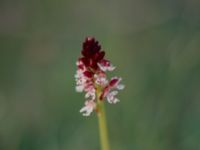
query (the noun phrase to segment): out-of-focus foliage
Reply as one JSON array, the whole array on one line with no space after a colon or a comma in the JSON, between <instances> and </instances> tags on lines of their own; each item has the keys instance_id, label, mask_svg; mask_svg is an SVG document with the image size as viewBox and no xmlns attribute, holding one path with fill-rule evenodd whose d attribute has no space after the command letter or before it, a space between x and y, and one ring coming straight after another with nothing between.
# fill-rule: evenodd
<instances>
[{"instance_id":1,"label":"out-of-focus foliage","mask_svg":"<svg viewBox=\"0 0 200 150\"><path fill-rule=\"evenodd\" d=\"M94 35L101 43L112 63L117 66L116 74L123 77L126 88L120 95L121 102L116 105L106 105L111 146L113 150L200 150L200 2L196 0L186 0L182 1L176 0L118 0L102 1L92 0L72 1L64 0L46 0L42 1L36 0L6 0L0 2L0 150L99 150L99 142L97 120L95 114L88 118L82 117L79 111L84 101L83 95L76 93L75 88L74 76L76 68L74 63L80 54L81 44L85 36Z\"/></svg>"}]
</instances>

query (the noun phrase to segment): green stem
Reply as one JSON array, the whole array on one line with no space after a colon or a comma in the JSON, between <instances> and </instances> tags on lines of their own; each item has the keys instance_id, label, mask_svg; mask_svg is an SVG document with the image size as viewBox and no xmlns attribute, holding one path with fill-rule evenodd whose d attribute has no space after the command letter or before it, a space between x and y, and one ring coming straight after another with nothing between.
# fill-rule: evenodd
<instances>
[{"instance_id":1,"label":"green stem","mask_svg":"<svg viewBox=\"0 0 200 150\"><path fill-rule=\"evenodd\" d=\"M104 102L100 100L98 100L98 118L99 126L100 138L101 146L102 150L110 150L109 143L107 128L106 118L106 114L104 104Z\"/></svg>"}]
</instances>

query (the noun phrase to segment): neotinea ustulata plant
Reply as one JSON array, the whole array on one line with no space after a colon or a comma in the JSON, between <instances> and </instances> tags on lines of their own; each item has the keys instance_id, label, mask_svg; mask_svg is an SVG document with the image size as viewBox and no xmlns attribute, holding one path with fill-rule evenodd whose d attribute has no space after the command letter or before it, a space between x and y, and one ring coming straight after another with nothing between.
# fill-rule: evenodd
<instances>
[{"instance_id":1,"label":"neotinea ustulata plant","mask_svg":"<svg viewBox=\"0 0 200 150\"><path fill-rule=\"evenodd\" d=\"M105 51L102 50L101 47L98 42L92 37L86 37L85 41L83 42L81 54L83 55L76 61L77 69L75 76L76 84L76 91L79 92L85 92L85 99L86 97L85 105L81 108L80 112L85 116L90 116L90 114L94 111L96 111L98 117L100 137L101 144L102 150L110 150L107 130L106 119L106 115L104 106L104 102L106 101L111 104L115 104L120 101L119 100L116 96L118 93L118 91L124 89L124 85L120 83L122 79L119 77L113 77L109 80L106 74L109 71L113 71L116 67L113 66L110 61L105 58Z\"/></svg>"}]
</instances>

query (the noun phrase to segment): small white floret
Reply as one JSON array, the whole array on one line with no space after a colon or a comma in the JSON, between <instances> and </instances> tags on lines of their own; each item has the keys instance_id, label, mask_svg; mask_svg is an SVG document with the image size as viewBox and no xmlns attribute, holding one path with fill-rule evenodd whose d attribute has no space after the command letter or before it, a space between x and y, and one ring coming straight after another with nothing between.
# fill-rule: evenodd
<instances>
[{"instance_id":1,"label":"small white floret","mask_svg":"<svg viewBox=\"0 0 200 150\"><path fill-rule=\"evenodd\" d=\"M90 115L96 107L96 103L92 100L89 100L85 102L85 106L80 110L80 113L84 114L82 115L85 116L90 116Z\"/></svg>"}]
</instances>

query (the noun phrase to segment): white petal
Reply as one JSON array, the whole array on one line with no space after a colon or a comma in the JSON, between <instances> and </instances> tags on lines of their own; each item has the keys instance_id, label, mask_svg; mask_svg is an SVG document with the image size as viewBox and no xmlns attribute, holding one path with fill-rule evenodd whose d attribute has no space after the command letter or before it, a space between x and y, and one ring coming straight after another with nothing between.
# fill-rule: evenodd
<instances>
[{"instance_id":1,"label":"white petal","mask_svg":"<svg viewBox=\"0 0 200 150\"><path fill-rule=\"evenodd\" d=\"M106 97L108 102L111 103L113 103L114 97L110 92Z\"/></svg>"},{"instance_id":2,"label":"white petal","mask_svg":"<svg viewBox=\"0 0 200 150\"><path fill-rule=\"evenodd\" d=\"M108 66L103 66L102 64L98 63L98 67L99 66L101 70L105 72L106 71L112 71L117 67L115 67L111 64Z\"/></svg>"},{"instance_id":3,"label":"white petal","mask_svg":"<svg viewBox=\"0 0 200 150\"><path fill-rule=\"evenodd\" d=\"M120 90L124 89L125 87L126 86L122 84L118 84L120 85L117 85L117 89Z\"/></svg>"},{"instance_id":4,"label":"white petal","mask_svg":"<svg viewBox=\"0 0 200 150\"><path fill-rule=\"evenodd\" d=\"M85 94L85 98L89 98L90 97L90 93L89 92Z\"/></svg>"},{"instance_id":5,"label":"white petal","mask_svg":"<svg viewBox=\"0 0 200 150\"><path fill-rule=\"evenodd\" d=\"M120 101L119 99L115 98L113 101L114 104Z\"/></svg>"},{"instance_id":6,"label":"white petal","mask_svg":"<svg viewBox=\"0 0 200 150\"><path fill-rule=\"evenodd\" d=\"M95 83L99 85L103 86L107 85L108 81L105 77L97 77Z\"/></svg>"},{"instance_id":7,"label":"white petal","mask_svg":"<svg viewBox=\"0 0 200 150\"><path fill-rule=\"evenodd\" d=\"M105 72L106 71L106 67L102 66L99 62L98 64L99 68L103 71Z\"/></svg>"},{"instance_id":8,"label":"white petal","mask_svg":"<svg viewBox=\"0 0 200 150\"><path fill-rule=\"evenodd\" d=\"M87 92L85 95L86 100L87 98L91 98L91 100L95 100L96 94L95 96L95 92L91 91L93 92Z\"/></svg>"},{"instance_id":9,"label":"white petal","mask_svg":"<svg viewBox=\"0 0 200 150\"><path fill-rule=\"evenodd\" d=\"M111 65L107 67L108 72L109 71L113 71L116 67L112 65Z\"/></svg>"},{"instance_id":10,"label":"white petal","mask_svg":"<svg viewBox=\"0 0 200 150\"><path fill-rule=\"evenodd\" d=\"M81 108L80 113L87 111L87 106L83 106L85 107Z\"/></svg>"},{"instance_id":11,"label":"white petal","mask_svg":"<svg viewBox=\"0 0 200 150\"><path fill-rule=\"evenodd\" d=\"M118 93L118 91L113 91L109 93L106 97L108 102L110 103L114 103L114 104L120 101L115 97Z\"/></svg>"},{"instance_id":12,"label":"white petal","mask_svg":"<svg viewBox=\"0 0 200 150\"><path fill-rule=\"evenodd\" d=\"M84 88L82 85L78 85L77 87L76 85L76 92L83 92Z\"/></svg>"},{"instance_id":13,"label":"white petal","mask_svg":"<svg viewBox=\"0 0 200 150\"><path fill-rule=\"evenodd\" d=\"M118 91L112 91L110 94L114 96L118 94Z\"/></svg>"},{"instance_id":14,"label":"white petal","mask_svg":"<svg viewBox=\"0 0 200 150\"><path fill-rule=\"evenodd\" d=\"M82 112L83 114L81 115L86 116L91 116L89 115L93 112L93 108L87 108L87 110L85 110L84 114L82 110Z\"/></svg>"}]
</instances>

